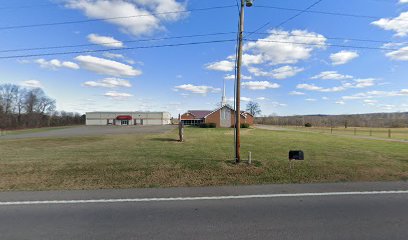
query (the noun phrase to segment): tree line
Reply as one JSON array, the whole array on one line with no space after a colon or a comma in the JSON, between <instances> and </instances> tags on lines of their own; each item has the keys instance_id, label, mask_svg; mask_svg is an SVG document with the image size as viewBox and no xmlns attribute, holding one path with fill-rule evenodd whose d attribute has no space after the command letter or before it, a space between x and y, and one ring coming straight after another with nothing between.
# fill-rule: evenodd
<instances>
[{"instance_id":1,"label":"tree line","mask_svg":"<svg viewBox=\"0 0 408 240\"><path fill-rule=\"evenodd\" d=\"M315 127L341 127L346 128L350 127L395 128L403 128L408 127L408 113L374 113L372 114L364 114L342 115L325 115L283 116L279 116L273 115L255 118L255 123L260 124L286 126L303 126L307 125Z\"/></svg>"},{"instance_id":2,"label":"tree line","mask_svg":"<svg viewBox=\"0 0 408 240\"><path fill-rule=\"evenodd\" d=\"M85 124L85 116L78 113L74 113L61 111L56 111L56 101L53 99L47 96L41 88L25 88L21 86L12 84L0 84L0 129L11 129L30 128L47 127L73 125Z\"/></svg>"}]
</instances>

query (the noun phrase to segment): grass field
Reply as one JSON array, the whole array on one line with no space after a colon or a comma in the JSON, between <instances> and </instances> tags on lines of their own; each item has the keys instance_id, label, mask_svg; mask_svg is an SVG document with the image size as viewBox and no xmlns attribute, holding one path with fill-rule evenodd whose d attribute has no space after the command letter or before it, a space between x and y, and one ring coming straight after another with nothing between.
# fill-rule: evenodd
<instances>
[{"instance_id":1,"label":"grass field","mask_svg":"<svg viewBox=\"0 0 408 240\"><path fill-rule=\"evenodd\" d=\"M350 135L378 138L387 138L403 140L408 140L408 128L374 128L352 127L347 128L341 127L332 128L326 127L314 127L308 128L302 127L288 126L284 126L283 128L300 130L304 131L308 131L322 133L342 135Z\"/></svg>"},{"instance_id":2,"label":"grass field","mask_svg":"<svg viewBox=\"0 0 408 240\"><path fill-rule=\"evenodd\" d=\"M242 129L242 152L245 159L248 151L252 152L254 163L249 166L247 164L233 165L231 161L234 155L232 129L209 129L187 128L185 132L186 142L182 143L176 141L178 131L174 130L170 133L137 135L130 134L88 137L27 139L11 140L0 140L0 190L34 190L154 187L196 186L246 184L283 183L298 183L356 181L408 180L408 145L404 143L379 141L290 131L271 131L256 129ZM296 162L294 168L290 171L287 156L289 149L301 149L305 151L306 161Z\"/></svg>"}]
</instances>

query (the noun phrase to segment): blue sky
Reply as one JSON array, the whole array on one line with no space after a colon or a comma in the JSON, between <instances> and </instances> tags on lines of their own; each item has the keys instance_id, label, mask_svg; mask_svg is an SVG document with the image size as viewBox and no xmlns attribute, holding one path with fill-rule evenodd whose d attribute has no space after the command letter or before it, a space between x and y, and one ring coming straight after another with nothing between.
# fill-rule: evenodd
<instances>
[{"instance_id":1,"label":"blue sky","mask_svg":"<svg viewBox=\"0 0 408 240\"><path fill-rule=\"evenodd\" d=\"M169 111L173 116L191 109L212 109L219 105L224 78L226 82L228 99L233 97L233 78L235 43L231 41L194 45L139 49L131 48L226 40L234 39L238 18L235 0L204 1L194 0L61 0L57 1L37 0L33 1L23 0L8 1L0 0L0 57L32 54L40 56L0 59L0 83L12 83L30 87L42 87L48 95L57 100L58 110L73 111L83 113L90 111ZM262 7L267 6L295 9L304 9L317 1L313 0L255 0L254 7L245 9L245 30L250 32L268 24L256 33L248 36L244 46L244 60L242 90L242 103L244 107L249 100L259 102L263 114L293 115L298 114L347 114L358 113L408 111L408 0L324 0L310 10L321 12L344 13L370 17L353 17L307 12L276 28L282 22L295 15L296 11ZM5 29L3 27L129 16L139 15L139 17L49 26ZM93 45L30 51L5 52L3 50L93 44ZM223 34L184 38L170 37L222 33ZM224 6L218 9L182 12L186 10L208 8ZM73 51L78 53L49 55L43 55ZM107 50L91 53L86 50Z\"/></svg>"}]
</instances>

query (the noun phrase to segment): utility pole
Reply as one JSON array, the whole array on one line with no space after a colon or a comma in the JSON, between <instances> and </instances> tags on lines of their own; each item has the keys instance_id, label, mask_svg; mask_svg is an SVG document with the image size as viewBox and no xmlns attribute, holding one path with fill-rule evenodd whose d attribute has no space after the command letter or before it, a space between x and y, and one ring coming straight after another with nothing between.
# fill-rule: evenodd
<instances>
[{"instance_id":1,"label":"utility pole","mask_svg":"<svg viewBox=\"0 0 408 240\"><path fill-rule=\"evenodd\" d=\"M236 89L236 104L235 108L236 112L236 122L235 126L236 136L235 148L236 152L235 159L235 163L239 163L241 160L240 149L240 145L241 141L240 136L241 120L240 122L241 108L240 104L241 88L241 68L242 64L243 46L244 21L244 12L245 6L250 7L252 6L252 0L241 0L240 16L239 25L239 37L237 63Z\"/></svg>"}]
</instances>

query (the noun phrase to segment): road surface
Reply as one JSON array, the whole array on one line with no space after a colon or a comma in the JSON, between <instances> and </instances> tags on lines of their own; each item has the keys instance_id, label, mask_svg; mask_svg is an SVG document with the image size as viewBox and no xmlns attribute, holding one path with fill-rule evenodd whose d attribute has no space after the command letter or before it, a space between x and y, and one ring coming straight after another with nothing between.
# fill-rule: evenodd
<instances>
[{"instance_id":1,"label":"road surface","mask_svg":"<svg viewBox=\"0 0 408 240\"><path fill-rule=\"evenodd\" d=\"M18 192L0 193L0 239L99 239L204 239L371 239L408 239L408 182L395 182L391 183L316 184L298 185L275 185L236 187L152 189L83 191L41 192Z\"/></svg>"}]
</instances>

